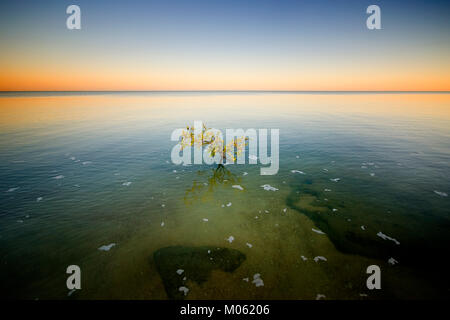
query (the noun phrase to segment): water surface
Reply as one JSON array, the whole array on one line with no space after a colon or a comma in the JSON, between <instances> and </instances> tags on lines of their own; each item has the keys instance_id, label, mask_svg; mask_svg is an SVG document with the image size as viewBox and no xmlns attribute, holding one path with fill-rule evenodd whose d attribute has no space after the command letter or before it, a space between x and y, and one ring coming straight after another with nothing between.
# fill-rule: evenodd
<instances>
[{"instance_id":1,"label":"water surface","mask_svg":"<svg viewBox=\"0 0 450 320\"><path fill-rule=\"evenodd\" d=\"M377 94L214 92L117 93L1 94L0 99L0 280L2 297L37 299L167 299L168 295L153 254L163 248L174 246L189 248L226 248L240 251L246 258L231 272L213 267L204 282L193 281L197 276L186 274L187 299L315 299L319 293L328 299L415 298L448 298L449 282L447 256L449 239L450 95L446 94ZM199 119L214 129L280 128L280 170L276 176L260 176L260 165L230 165L218 175L216 167L204 165L178 166L171 163L170 152L175 143L169 140L172 130L194 124ZM66 268L74 263L82 269L82 289L68 296ZM366 267L373 264L380 266L382 273L382 289L374 292L366 288ZM251 280L258 272L265 285L256 287ZM116 243L108 252L97 249L111 243ZM279 191L267 191L260 187L266 183ZM396 240L381 239L379 232ZM394 266L388 262L392 257L398 262ZM240 184L244 191L231 187ZM306 174L291 173L298 169Z\"/></svg>"}]
</instances>

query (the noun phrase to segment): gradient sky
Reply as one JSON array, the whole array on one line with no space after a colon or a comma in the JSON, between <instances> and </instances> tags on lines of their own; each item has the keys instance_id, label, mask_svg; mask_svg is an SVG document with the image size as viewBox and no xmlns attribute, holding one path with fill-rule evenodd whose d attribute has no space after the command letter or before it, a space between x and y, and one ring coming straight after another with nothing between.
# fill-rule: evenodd
<instances>
[{"instance_id":1,"label":"gradient sky","mask_svg":"<svg viewBox=\"0 0 450 320\"><path fill-rule=\"evenodd\" d=\"M450 90L450 1L364 1L338 0L282 1L246 0L234 1L170 1L102 1L98 0L82 1L2 1L0 3L0 90L284 90ZM66 26L66 7L71 4L80 5L82 14L82 30L68 30ZM366 25L366 9L371 3L381 6L382 30L367 30Z\"/></svg>"}]
</instances>

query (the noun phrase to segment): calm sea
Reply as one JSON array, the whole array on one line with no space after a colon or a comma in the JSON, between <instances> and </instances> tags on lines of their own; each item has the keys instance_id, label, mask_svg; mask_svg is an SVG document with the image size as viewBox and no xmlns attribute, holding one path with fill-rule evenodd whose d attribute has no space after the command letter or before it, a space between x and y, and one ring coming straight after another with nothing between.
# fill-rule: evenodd
<instances>
[{"instance_id":1,"label":"calm sea","mask_svg":"<svg viewBox=\"0 0 450 320\"><path fill-rule=\"evenodd\" d=\"M99 93L2 93L0 99L0 294L3 298L49 299L163 299L172 298L209 299L313 299L321 295L328 299L387 299L448 298L450 285L447 259L450 234L450 94L350 93L165 92ZM260 176L261 165L229 165L219 169L214 165L172 165L170 154L175 143L169 139L174 129L193 125L195 120L202 120L207 126L223 130L227 128L280 129L280 168L277 175ZM66 286L68 265L80 265L82 289L71 293ZM377 264L381 270L382 290L368 290L366 268ZM267 184L279 190L273 191L260 187ZM185 296L179 285L189 289Z\"/></svg>"}]
</instances>

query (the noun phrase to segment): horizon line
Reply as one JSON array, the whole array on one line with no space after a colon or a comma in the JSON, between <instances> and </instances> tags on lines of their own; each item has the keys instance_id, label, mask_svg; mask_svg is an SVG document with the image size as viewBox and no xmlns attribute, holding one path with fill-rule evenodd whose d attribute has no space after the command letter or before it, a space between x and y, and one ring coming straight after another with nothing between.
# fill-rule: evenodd
<instances>
[{"instance_id":1,"label":"horizon line","mask_svg":"<svg viewBox=\"0 0 450 320\"><path fill-rule=\"evenodd\" d=\"M434 93L449 94L450 90L0 90L0 94L5 93L123 93L163 93L187 93L191 92L220 93L234 92L241 93L407 93Z\"/></svg>"}]
</instances>

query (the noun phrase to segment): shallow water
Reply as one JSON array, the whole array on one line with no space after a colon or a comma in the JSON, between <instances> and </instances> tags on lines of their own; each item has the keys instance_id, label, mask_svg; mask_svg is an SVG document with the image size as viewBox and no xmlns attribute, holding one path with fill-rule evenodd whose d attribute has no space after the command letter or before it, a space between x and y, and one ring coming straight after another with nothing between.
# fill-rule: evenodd
<instances>
[{"instance_id":1,"label":"shallow water","mask_svg":"<svg viewBox=\"0 0 450 320\"><path fill-rule=\"evenodd\" d=\"M319 293L328 299L415 298L449 298L448 253L450 217L449 203L450 183L450 94L390 94L206 93L187 93L1 94L0 99L0 279L2 297L37 299L80 299L103 298L128 299L168 299L165 287L153 255L160 249L172 246L191 248L213 247L234 249L245 255L245 259L232 273L213 267L205 281L199 283L186 275L187 299L315 299ZM280 170L276 176L260 176L260 165L230 165L225 167L225 177L218 176L214 166L201 165L177 166L171 163L170 152L175 143L169 140L172 130L194 124L195 119L215 128L280 128ZM68 296L66 267L74 263L82 269L82 289ZM382 290L368 290L366 268L373 263L381 267ZM252 281L258 272L265 285L257 287ZM265 191L264 183L276 187L279 191ZM97 249L115 242L108 251ZM379 232L399 242L381 238ZM393 257L399 264L388 264ZM244 190L233 188L238 183Z\"/></svg>"}]
</instances>

